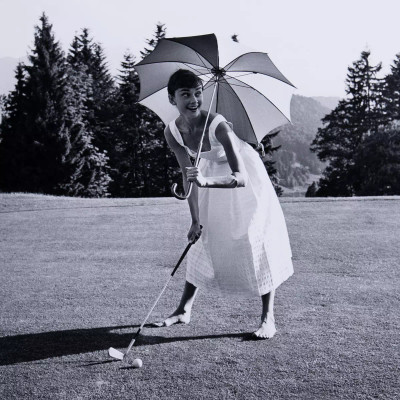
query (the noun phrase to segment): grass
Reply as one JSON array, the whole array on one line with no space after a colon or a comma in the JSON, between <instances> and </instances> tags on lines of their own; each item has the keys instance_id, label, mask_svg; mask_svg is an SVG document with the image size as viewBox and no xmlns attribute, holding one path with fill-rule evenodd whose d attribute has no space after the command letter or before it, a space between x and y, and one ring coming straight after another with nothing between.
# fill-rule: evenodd
<instances>
[{"instance_id":1,"label":"grass","mask_svg":"<svg viewBox=\"0 0 400 400\"><path fill-rule=\"evenodd\" d=\"M248 334L257 327L261 306L260 299L220 298L200 292L197 299L191 324L157 329L145 328L131 355L144 361L143 369L133 369L126 362L111 361L107 354L108 347L125 348L160 291L184 247L189 218L188 205L173 199L78 199L24 194L0 194L0 399L345 399L400 399L399 373L399 274L400 197L336 199L281 199L292 244L295 274L277 290L276 305L277 335L269 341L256 342L247 340ZM150 319L159 320L172 311L179 300L184 280L184 267L178 271Z\"/></svg>"}]
</instances>

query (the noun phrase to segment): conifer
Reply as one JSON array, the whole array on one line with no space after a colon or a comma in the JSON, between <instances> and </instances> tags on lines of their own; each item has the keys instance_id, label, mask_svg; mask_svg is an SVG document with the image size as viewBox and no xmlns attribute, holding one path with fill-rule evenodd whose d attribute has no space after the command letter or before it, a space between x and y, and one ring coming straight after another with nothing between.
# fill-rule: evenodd
<instances>
[{"instance_id":1,"label":"conifer","mask_svg":"<svg viewBox=\"0 0 400 400\"><path fill-rule=\"evenodd\" d=\"M391 67L391 73L386 76L384 82L384 88L383 92L385 113L386 119L388 122L395 121L400 121L400 53L397 54L392 66Z\"/></svg>"},{"instance_id":2,"label":"conifer","mask_svg":"<svg viewBox=\"0 0 400 400\"><path fill-rule=\"evenodd\" d=\"M279 179L277 175L277 170L275 166L276 161L273 161L273 153L280 149L281 146L273 146L273 139L278 135L280 131L275 131L275 132L265 136L261 143L262 147L263 145L264 155L262 156L262 160L264 164L273 185L277 195L280 196L283 194L283 190L279 185Z\"/></svg>"},{"instance_id":3,"label":"conifer","mask_svg":"<svg viewBox=\"0 0 400 400\"><path fill-rule=\"evenodd\" d=\"M317 194L323 196L350 196L355 194L354 184L357 178L354 173L355 159L355 153L365 138L377 131L383 122L382 98L382 81L378 78L378 74L381 69L381 64L374 66L369 63L370 52L363 51L360 58L349 67L346 82L346 88L347 98L339 102L337 107L329 114L322 119L324 126L318 129L317 135L312 143L311 150L316 152L321 161L330 161L323 173L323 177L320 179Z\"/></svg>"}]
</instances>

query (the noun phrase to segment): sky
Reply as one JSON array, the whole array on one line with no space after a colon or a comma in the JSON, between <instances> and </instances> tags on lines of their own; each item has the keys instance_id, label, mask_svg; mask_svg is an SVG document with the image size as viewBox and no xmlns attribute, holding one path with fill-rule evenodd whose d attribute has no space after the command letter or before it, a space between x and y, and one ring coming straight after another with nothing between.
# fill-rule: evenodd
<instances>
[{"instance_id":1,"label":"sky","mask_svg":"<svg viewBox=\"0 0 400 400\"><path fill-rule=\"evenodd\" d=\"M240 41L258 51L266 52L281 71L297 88L295 93L304 96L330 96L343 97L345 93L345 80L348 67L359 58L362 51L371 50L371 63L383 62L382 75L387 74L396 54L400 52L400 25L398 21L400 10L400 0L245 0L203 0L198 2L186 0L0 0L0 58L7 57L21 58L27 55L33 42L34 26L38 24L40 15L44 11L53 25L55 36L66 52L75 34L87 27L95 41L103 45L111 73L116 75L124 53L128 51L136 55L138 61L146 39L151 37L158 22L165 23L168 37L190 36L215 32L217 36L237 34Z\"/></svg>"}]
</instances>

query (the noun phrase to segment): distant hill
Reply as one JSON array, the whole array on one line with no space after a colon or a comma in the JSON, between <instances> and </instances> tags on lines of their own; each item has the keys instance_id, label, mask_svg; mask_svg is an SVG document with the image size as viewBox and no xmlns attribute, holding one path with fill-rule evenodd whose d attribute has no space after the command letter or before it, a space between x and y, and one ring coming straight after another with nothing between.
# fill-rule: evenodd
<instances>
[{"instance_id":1,"label":"distant hill","mask_svg":"<svg viewBox=\"0 0 400 400\"><path fill-rule=\"evenodd\" d=\"M318 96L314 96L313 99L316 100L324 106L331 110L333 110L337 106L340 99L341 98L335 97L330 97Z\"/></svg>"},{"instance_id":2,"label":"distant hill","mask_svg":"<svg viewBox=\"0 0 400 400\"><path fill-rule=\"evenodd\" d=\"M27 57L16 58L8 57L4 57L0 59L0 94L6 94L10 91L14 89L15 81L15 70L17 66L18 62L27 62Z\"/></svg>"},{"instance_id":3,"label":"distant hill","mask_svg":"<svg viewBox=\"0 0 400 400\"><path fill-rule=\"evenodd\" d=\"M325 166L309 148L317 132L318 128L322 126L321 119L335 107L339 99L331 97L319 97L315 98L293 95L291 103L291 112L292 124L288 124L282 127L279 134L274 140L273 145L281 145L281 147L274 155L280 183L283 188L286 195L304 194L309 184L314 180L318 180Z\"/></svg>"}]
</instances>

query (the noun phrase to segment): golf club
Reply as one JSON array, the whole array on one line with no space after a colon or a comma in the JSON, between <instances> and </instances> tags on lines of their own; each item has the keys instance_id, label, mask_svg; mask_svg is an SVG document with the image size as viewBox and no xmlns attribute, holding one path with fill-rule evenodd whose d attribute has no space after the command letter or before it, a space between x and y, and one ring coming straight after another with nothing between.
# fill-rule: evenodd
<instances>
[{"instance_id":1,"label":"golf club","mask_svg":"<svg viewBox=\"0 0 400 400\"><path fill-rule=\"evenodd\" d=\"M191 246L194 242L189 242L189 243L182 254L178 262L173 270L170 275L167 281L159 295L150 310L131 341L125 353L122 352L112 347L109 348L108 352L110 357L122 360L125 358L130 351L147 320L158 302L168 285L171 279L174 275L189 250Z\"/></svg>"}]
</instances>

